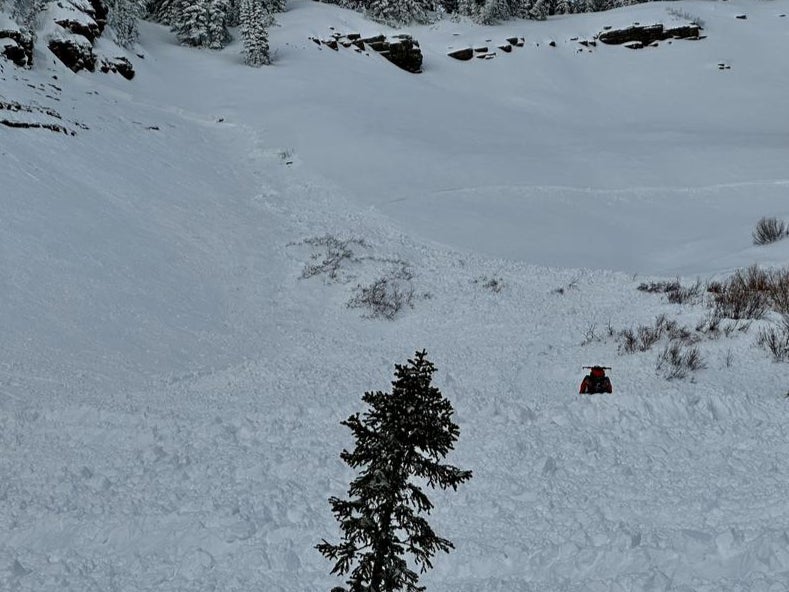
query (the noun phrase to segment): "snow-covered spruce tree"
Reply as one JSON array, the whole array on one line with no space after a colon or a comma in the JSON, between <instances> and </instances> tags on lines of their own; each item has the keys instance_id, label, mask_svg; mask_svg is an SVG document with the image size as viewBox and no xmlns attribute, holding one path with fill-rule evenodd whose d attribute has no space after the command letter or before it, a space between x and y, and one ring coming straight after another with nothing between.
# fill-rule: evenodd
<instances>
[{"instance_id":1,"label":"snow-covered spruce tree","mask_svg":"<svg viewBox=\"0 0 789 592\"><path fill-rule=\"evenodd\" d=\"M558 0L556 7L556 14L569 14L573 13L574 9L572 0Z\"/></svg>"},{"instance_id":2,"label":"snow-covered spruce tree","mask_svg":"<svg viewBox=\"0 0 789 592\"><path fill-rule=\"evenodd\" d=\"M511 10L513 17L517 18L521 18L525 19L530 18L530 12L534 4L534 0L513 0L511 4Z\"/></svg>"},{"instance_id":3,"label":"snow-covered spruce tree","mask_svg":"<svg viewBox=\"0 0 789 592\"><path fill-rule=\"evenodd\" d=\"M172 28L176 33L180 42L184 44L196 46L207 46L209 41L207 0L190 0L192 1L182 3L182 8L174 14L178 21L172 23Z\"/></svg>"},{"instance_id":4,"label":"snow-covered spruce tree","mask_svg":"<svg viewBox=\"0 0 789 592\"><path fill-rule=\"evenodd\" d=\"M458 0L457 7L457 15L468 17L475 21L478 17L479 9L475 0Z\"/></svg>"},{"instance_id":5,"label":"snow-covered spruce tree","mask_svg":"<svg viewBox=\"0 0 789 592\"><path fill-rule=\"evenodd\" d=\"M484 4L479 11L477 15L476 21L481 24L487 25L491 25L508 20L512 17L511 9L508 0L486 0Z\"/></svg>"},{"instance_id":6,"label":"snow-covered spruce tree","mask_svg":"<svg viewBox=\"0 0 789 592\"><path fill-rule=\"evenodd\" d=\"M270 50L268 36L268 29L273 24L274 20L263 0L241 0L240 11L240 21L244 60L246 64L256 67L271 64Z\"/></svg>"},{"instance_id":7,"label":"snow-covered spruce tree","mask_svg":"<svg viewBox=\"0 0 789 592\"><path fill-rule=\"evenodd\" d=\"M110 0L108 3L109 10L108 19L108 25L115 31L115 40L118 45L126 48L130 48L137 42L138 36L137 22L143 11L143 7L139 0Z\"/></svg>"},{"instance_id":8,"label":"snow-covered spruce tree","mask_svg":"<svg viewBox=\"0 0 789 592\"><path fill-rule=\"evenodd\" d=\"M371 0L367 6L366 14L369 18L390 26L396 27L413 23L428 23L428 8L424 0Z\"/></svg>"},{"instance_id":9,"label":"snow-covered spruce tree","mask_svg":"<svg viewBox=\"0 0 789 592\"><path fill-rule=\"evenodd\" d=\"M344 534L343 540L337 545L324 541L315 547L327 558L335 562L331 573L341 575L350 572L347 592L419 592L425 588L417 586L418 574L410 568L404 556L408 552L421 573L432 567L431 559L437 551L449 552L455 546L448 540L437 536L421 513L429 514L433 505L419 485L410 481L413 476L433 488L455 488L472 477L472 472L439 462L452 450L459 435L459 428L452 420L453 409L450 403L431 382L435 368L423 350L405 365L396 365L392 393L366 392L361 399L371 408L362 415L354 414L341 423L350 429L356 441L354 451L343 450L340 456L345 463L361 472L351 483L348 491L349 499L330 498L329 502Z\"/></svg>"},{"instance_id":10,"label":"snow-covered spruce tree","mask_svg":"<svg viewBox=\"0 0 789 592\"><path fill-rule=\"evenodd\" d=\"M227 17L229 9L229 3L225 0L209 0L207 7L208 9L208 21L207 25L208 35L208 46L212 49L221 49L229 39L229 34L226 27Z\"/></svg>"},{"instance_id":11,"label":"snow-covered spruce tree","mask_svg":"<svg viewBox=\"0 0 789 592\"><path fill-rule=\"evenodd\" d=\"M179 0L155 0L147 4L147 13L148 17L155 21L165 25L172 26L179 21L182 4Z\"/></svg>"},{"instance_id":12,"label":"snow-covered spruce tree","mask_svg":"<svg viewBox=\"0 0 789 592\"><path fill-rule=\"evenodd\" d=\"M188 45L221 49L230 38L227 28L231 21L232 6L230 0L175 0L171 2L165 0L154 15L162 23L169 21L171 28L177 35L180 42Z\"/></svg>"},{"instance_id":13,"label":"snow-covered spruce tree","mask_svg":"<svg viewBox=\"0 0 789 592\"><path fill-rule=\"evenodd\" d=\"M529 17L535 20L546 20L549 12L549 8L546 0L536 0L532 6L529 12Z\"/></svg>"}]
</instances>

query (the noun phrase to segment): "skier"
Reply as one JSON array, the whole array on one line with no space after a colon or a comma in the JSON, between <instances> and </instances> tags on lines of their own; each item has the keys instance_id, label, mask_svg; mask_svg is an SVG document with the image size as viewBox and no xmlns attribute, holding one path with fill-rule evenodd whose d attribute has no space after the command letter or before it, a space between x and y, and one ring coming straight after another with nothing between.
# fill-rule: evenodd
<instances>
[{"instance_id":1,"label":"skier","mask_svg":"<svg viewBox=\"0 0 789 592\"><path fill-rule=\"evenodd\" d=\"M579 394L589 394L612 393L612 385L610 379L605 375L605 371L611 367L597 366L585 366L586 369L590 369L590 373L583 379L579 390Z\"/></svg>"}]
</instances>

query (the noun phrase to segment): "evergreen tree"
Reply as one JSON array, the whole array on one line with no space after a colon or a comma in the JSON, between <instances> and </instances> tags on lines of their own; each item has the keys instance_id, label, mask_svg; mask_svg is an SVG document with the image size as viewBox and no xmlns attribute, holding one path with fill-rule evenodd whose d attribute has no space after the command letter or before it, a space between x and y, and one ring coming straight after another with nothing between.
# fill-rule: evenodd
<instances>
[{"instance_id":1,"label":"evergreen tree","mask_svg":"<svg viewBox=\"0 0 789 592\"><path fill-rule=\"evenodd\" d=\"M227 14L229 8L227 0L210 0L208 6L208 21L207 25L208 37L208 46L213 49L221 49L230 37L226 27Z\"/></svg>"},{"instance_id":2,"label":"evergreen tree","mask_svg":"<svg viewBox=\"0 0 789 592\"><path fill-rule=\"evenodd\" d=\"M366 11L369 18L394 27L410 24L415 22L420 23L424 23L428 22L427 8L422 0L371 0Z\"/></svg>"},{"instance_id":3,"label":"evergreen tree","mask_svg":"<svg viewBox=\"0 0 789 592\"><path fill-rule=\"evenodd\" d=\"M457 9L457 13L461 16L469 17L473 20L477 19L478 8L475 0L458 0Z\"/></svg>"},{"instance_id":4,"label":"evergreen tree","mask_svg":"<svg viewBox=\"0 0 789 592\"><path fill-rule=\"evenodd\" d=\"M109 10L108 19L108 23L115 33L115 40L118 45L127 48L131 48L136 42L138 38L138 33L137 22L142 12L143 8L141 4L138 0L111 0L108 4Z\"/></svg>"},{"instance_id":5,"label":"evergreen tree","mask_svg":"<svg viewBox=\"0 0 789 592\"><path fill-rule=\"evenodd\" d=\"M240 7L241 3L240 0L227 0L227 4L226 23L228 27L236 27L240 25Z\"/></svg>"},{"instance_id":6,"label":"evergreen tree","mask_svg":"<svg viewBox=\"0 0 789 592\"><path fill-rule=\"evenodd\" d=\"M530 18L537 20L546 20L548 13L548 6L546 0L536 0L533 5L529 13Z\"/></svg>"},{"instance_id":7,"label":"evergreen tree","mask_svg":"<svg viewBox=\"0 0 789 592\"><path fill-rule=\"evenodd\" d=\"M371 408L362 415L356 413L341 423L351 430L356 442L354 450L341 452L342 461L361 472L351 483L348 491L349 499L330 498L329 502L344 534L343 541L335 545L324 541L316 547L325 557L335 562L332 572L342 576L351 570L348 592L419 592L417 573L409 568L404 555L408 552L422 572L432 567L431 559L437 551L449 552L455 546L448 540L437 536L421 514L429 514L433 506L421 488L409 478L414 477L434 488L454 488L473 477L472 472L439 462L453 449L460 429L452 420L453 409L450 403L431 382L435 368L423 350L405 365L396 365L392 393L368 392L361 399Z\"/></svg>"},{"instance_id":8,"label":"evergreen tree","mask_svg":"<svg viewBox=\"0 0 789 592\"><path fill-rule=\"evenodd\" d=\"M512 16L510 6L507 0L487 0L479 12L476 20L481 24L490 25L509 20Z\"/></svg>"},{"instance_id":9,"label":"evergreen tree","mask_svg":"<svg viewBox=\"0 0 789 592\"><path fill-rule=\"evenodd\" d=\"M572 0L558 0L556 7L556 14L571 14L573 11L573 4Z\"/></svg>"},{"instance_id":10,"label":"evergreen tree","mask_svg":"<svg viewBox=\"0 0 789 592\"><path fill-rule=\"evenodd\" d=\"M257 67L271 63L268 35L268 29L273 23L274 19L264 4L262 0L241 0L240 11L240 21L244 60L246 64Z\"/></svg>"},{"instance_id":11,"label":"evergreen tree","mask_svg":"<svg viewBox=\"0 0 789 592\"><path fill-rule=\"evenodd\" d=\"M269 12L274 13L280 13L285 12L286 8L286 0L267 0L268 8Z\"/></svg>"},{"instance_id":12,"label":"evergreen tree","mask_svg":"<svg viewBox=\"0 0 789 592\"><path fill-rule=\"evenodd\" d=\"M177 22L173 23L173 27L181 43L196 46L207 46L209 41L207 0L193 0L184 5Z\"/></svg>"},{"instance_id":13,"label":"evergreen tree","mask_svg":"<svg viewBox=\"0 0 789 592\"><path fill-rule=\"evenodd\" d=\"M162 0L148 5L148 13L153 20L162 24L167 25L172 27L175 23L179 21L181 12L182 4L179 0Z\"/></svg>"},{"instance_id":14,"label":"evergreen tree","mask_svg":"<svg viewBox=\"0 0 789 592\"><path fill-rule=\"evenodd\" d=\"M512 13L514 17L521 18L530 18L530 12L534 4L534 0L513 0L511 8Z\"/></svg>"}]
</instances>

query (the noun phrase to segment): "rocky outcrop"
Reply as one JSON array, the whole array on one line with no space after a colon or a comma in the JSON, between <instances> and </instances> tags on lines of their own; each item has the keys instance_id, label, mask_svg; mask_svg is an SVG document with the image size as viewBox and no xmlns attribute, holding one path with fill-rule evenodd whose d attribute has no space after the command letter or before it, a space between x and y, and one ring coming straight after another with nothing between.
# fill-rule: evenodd
<instances>
[{"instance_id":1,"label":"rocky outcrop","mask_svg":"<svg viewBox=\"0 0 789 592\"><path fill-rule=\"evenodd\" d=\"M0 55L2 55L19 67L31 67L33 60L33 36L24 30L10 29L0 29Z\"/></svg>"},{"instance_id":2,"label":"rocky outcrop","mask_svg":"<svg viewBox=\"0 0 789 592\"><path fill-rule=\"evenodd\" d=\"M128 80L134 78L134 70L130 61L123 57L97 57L93 51L94 45L105 29L109 10L104 0L57 0L50 5L49 16L61 29L50 34L47 41L47 46L52 53L71 70L75 72L86 70L93 72L98 68L102 72L118 73Z\"/></svg>"},{"instance_id":3,"label":"rocky outcrop","mask_svg":"<svg viewBox=\"0 0 789 592\"><path fill-rule=\"evenodd\" d=\"M97 23L93 20L83 20L62 19L58 20L55 20L55 23L64 29L76 35L84 37L92 44L101 34L101 30Z\"/></svg>"},{"instance_id":4,"label":"rocky outcrop","mask_svg":"<svg viewBox=\"0 0 789 592\"><path fill-rule=\"evenodd\" d=\"M650 45L655 42L670 39L699 39L701 28L694 24L671 28L666 28L661 24L634 26L623 29L608 29L598 34L597 38L600 42L611 45L618 45L631 44L627 47L635 48L639 42L642 47Z\"/></svg>"},{"instance_id":5,"label":"rocky outcrop","mask_svg":"<svg viewBox=\"0 0 789 592\"><path fill-rule=\"evenodd\" d=\"M423 58L420 47L418 42L409 35L405 34L401 34L388 38L383 35L365 38L358 38L353 41L359 46L366 46L378 53L395 65L406 71L413 73L422 73L421 69Z\"/></svg>"},{"instance_id":6,"label":"rocky outcrop","mask_svg":"<svg viewBox=\"0 0 789 592\"><path fill-rule=\"evenodd\" d=\"M48 43L48 47L53 54L70 69L75 72L82 70L95 71L96 65L96 58L93 53L91 43L85 38L80 36L72 35L71 37L55 38L51 39Z\"/></svg>"},{"instance_id":7,"label":"rocky outcrop","mask_svg":"<svg viewBox=\"0 0 789 592\"><path fill-rule=\"evenodd\" d=\"M316 37L309 38L320 47L327 47L335 51L339 51L340 47L347 48L353 48L358 52L363 52L369 49L376 52L389 61L402 69L412 73L420 73L423 59L422 53L418 42L409 35L403 34L393 36L389 38L383 35L363 38L357 33L343 35L339 33L333 33L330 39L320 39Z\"/></svg>"},{"instance_id":8,"label":"rocky outcrop","mask_svg":"<svg viewBox=\"0 0 789 592\"><path fill-rule=\"evenodd\" d=\"M129 60L124 57L115 57L113 58L102 58L101 63L100 70L105 73L110 72L117 73L129 80L134 79L135 73L133 66Z\"/></svg>"},{"instance_id":9,"label":"rocky outcrop","mask_svg":"<svg viewBox=\"0 0 789 592\"><path fill-rule=\"evenodd\" d=\"M404 70L413 73L422 73L421 69L423 58L418 42L408 35L403 34L401 35L396 35L391 41L385 42L381 49L377 51L384 57L392 63Z\"/></svg>"}]
</instances>

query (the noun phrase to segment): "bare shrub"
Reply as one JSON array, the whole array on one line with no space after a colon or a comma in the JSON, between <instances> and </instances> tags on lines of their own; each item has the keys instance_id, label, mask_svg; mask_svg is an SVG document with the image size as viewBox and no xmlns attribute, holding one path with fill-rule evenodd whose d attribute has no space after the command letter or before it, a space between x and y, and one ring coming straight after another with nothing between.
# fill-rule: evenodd
<instances>
[{"instance_id":1,"label":"bare shrub","mask_svg":"<svg viewBox=\"0 0 789 592\"><path fill-rule=\"evenodd\" d=\"M332 235L328 234L321 237L306 239L299 244L307 244L317 251L311 257L311 262L306 264L302 272L302 278L306 279L323 274L332 280L338 280L341 272L347 264L359 263L363 258L357 256L354 251L354 247L366 248L367 244L361 239L340 239Z\"/></svg>"},{"instance_id":2,"label":"bare shrub","mask_svg":"<svg viewBox=\"0 0 789 592\"><path fill-rule=\"evenodd\" d=\"M688 21L689 23L697 26L702 30L705 26L705 21L699 17L688 12L684 10L680 10L672 8L667 8L667 13L677 18Z\"/></svg>"},{"instance_id":3,"label":"bare shrub","mask_svg":"<svg viewBox=\"0 0 789 592\"><path fill-rule=\"evenodd\" d=\"M754 245L763 245L775 242L789 236L786 223L784 221L774 217L762 217L757 223L755 228L752 234L753 238Z\"/></svg>"},{"instance_id":4,"label":"bare shrub","mask_svg":"<svg viewBox=\"0 0 789 592\"><path fill-rule=\"evenodd\" d=\"M669 302L679 304L691 304L700 302L702 298L702 283L698 279L694 285L686 287L681 285L679 279L672 281L642 283L638 286L637 290L649 293L662 293L666 294Z\"/></svg>"},{"instance_id":5,"label":"bare shrub","mask_svg":"<svg viewBox=\"0 0 789 592\"><path fill-rule=\"evenodd\" d=\"M780 270L773 270L771 273L771 279L768 291L772 306L775 311L782 314L789 314L789 268L785 268Z\"/></svg>"},{"instance_id":6,"label":"bare shrub","mask_svg":"<svg viewBox=\"0 0 789 592\"><path fill-rule=\"evenodd\" d=\"M656 362L656 370L668 380L686 378L691 372L695 372L706 367L705 363L697 346L684 346L678 342L672 342L667 344L659 355Z\"/></svg>"},{"instance_id":7,"label":"bare shrub","mask_svg":"<svg viewBox=\"0 0 789 592\"><path fill-rule=\"evenodd\" d=\"M721 325L722 317L713 314L709 314L696 325L695 328L696 332L704 335L711 339L718 339L721 335Z\"/></svg>"},{"instance_id":8,"label":"bare shrub","mask_svg":"<svg viewBox=\"0 0 789 592\"><path fill-rule=\"evenodd\" d=\"M489 278L486 276L482 276L482 277L475 279L473 283L480 285L484 288L489 290L494 293L500 293L504 287L503 279L499 278Z\"/></svg>"},{"instance_id":9,"label":"bare shrub","mask_svg":"<svg viewBox=\"0 0 789 592\"><path fill-rule=\"evenodd\" d=\"M380 277L367 286L357 285L356 293L347 303L348 308L359 308L366 309L370 312L365 316L369 318L384 318L392 321L402 309L407 306L413 308L414 292L413 288L408 281L390 277Z\"/></svg>"},{"instance_id":10,"label":"bare shrub","mask_svg":"<svg viewBox=\"0 0 789 592\"><path fill-rule=\"evenodd\" d=\"M619 332L619 337L621 341L619 345L619 353L634 353L639 350L638 341L635 332L631 329L625 329Z\"/></svg>"},{"instance_id":11,"label":"bare shrub","mask_svg":"<svg viewBox=\"0 0 789 592\"><path fill-rule=\"evenodd\" d=\"M774 360L777 362L789 361L789 315L783 314L780 322L775 326L761 330L756 343L772 354Z\"/></svg>"},{"instance_id":12,"label":"bare shrub","mask_svg":"<svg viewBox=\"0 0 789 592\"><path fill-rule=\"evenodd\" d=\"M708 285L708 292L713 293L712 305L717 316L734 319L761 319L770 307L769 291L771 284L770 272L760 269L757 265L753 265L744 270L738 270L729 278L723 282L716 282Z\"/></svg>"},{"instance_id":13,"label":"bare shrub","mask_svg":"<svg viewBox=\"0 0 789 592\"><path fill-rule=\"evenodd\" d=\"M649 350L664 337L671 341L675 341L687 344L691 344L697 342L699 338L685 326L681 326L676 320L670 320L662 314L655 318L654 326L641 325L634 329L630 328L622 330L617 334L620 340L619 353L627 353L644 352Z\"/></svg>"},{"instance_id":14,"label":"bare shrub","mask_svg":"<svg viewBox=\"0 0 789 592\"><path fill-rule=\"evenodd\" d=\"M413 275L407 262L397 259L371 259L379 263L386 263L391 267L382 275L366 286L356 285L354 296L347 303L348 308L360 308L368 310L366 318L384 318L392 321L406 306L413 308L415 297L415 291L412 283ZM425 294L425 298L430 296Z\"/></svg>"},{"instance_id":15,"label":"bare shrub","mask_svg":"<svg viewBox=\"0 0 789 592\"><path fill-rule=\"evenodd\" d=\"M698 279L694 285L686 287L680 285L677 289L668 292L667 296L670 303L683 304L692 304L700 302L702 298L702 283Z\"/></svg>"},{"instance_id":16,"label":"bare shrub","mask_svg":"<svg viewBox=\"0 0 789 592\"><path fill-rule=\"evenodd\" d=\"M666 293L680 288L679 280L669 282L665 281L659 282L641 283L637 289L644 292L651 293Z\"/></svg>"},{"instance_id":17,"label":"bare shrub","mask_svg":"<svg viewBox=\"0 0 789 592\"><path fill-rule=\"evenodd\" d=\"M636 331L637 342L639 351L648 351L656 343L660 340L663 332L662 326L658 323L653 327L643 325L638 327Z\"/></svg>"},{"instance_id":18,"label":"bare shrub","mask_svg":"<svg viewBox=\"0 0 789 592\"><path fill-rule=\"evenodd\" d=\"M723 332L726 337L730 337L736 332L743 333L747 333L751 326L752 321L743 321L738 319L733 322L729 322L725 324L723 328Z\"/></svg>"},{"instance_id":19,"label":"bare shrub","mask_svg":"<svg viewBox=\"0 0 789 592\"><path fill-rule=\"evenodd\" d=\"M596 333L597 326L594 322L587 327L587 328L584 334L584 338L581 343L582 346L588 345L594 342L599 342L603 339Z\"/></svg>"}]
</instances>

